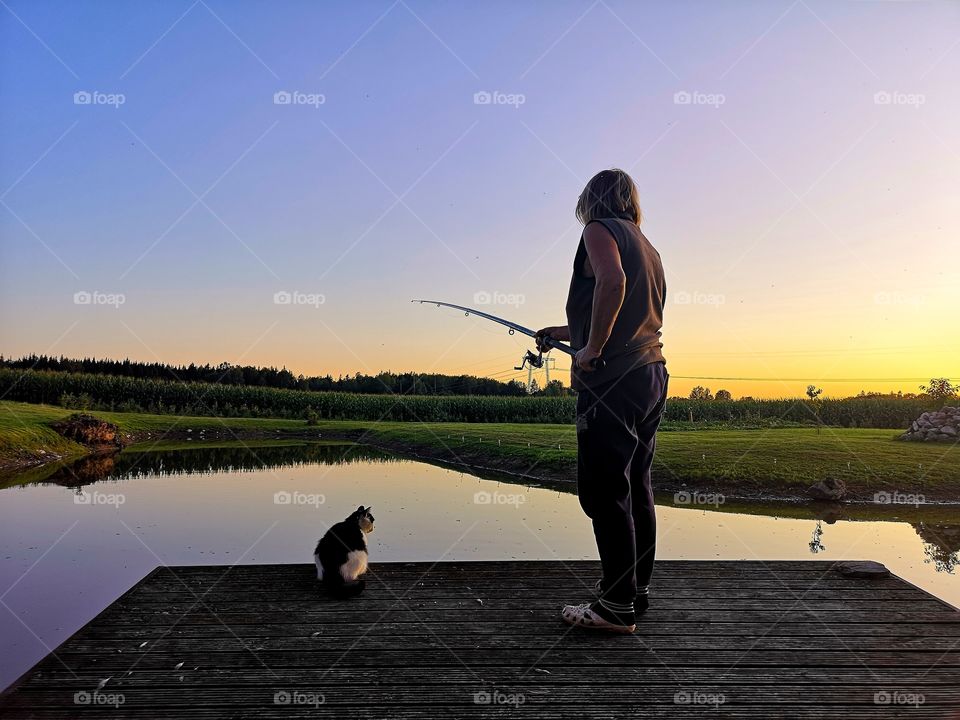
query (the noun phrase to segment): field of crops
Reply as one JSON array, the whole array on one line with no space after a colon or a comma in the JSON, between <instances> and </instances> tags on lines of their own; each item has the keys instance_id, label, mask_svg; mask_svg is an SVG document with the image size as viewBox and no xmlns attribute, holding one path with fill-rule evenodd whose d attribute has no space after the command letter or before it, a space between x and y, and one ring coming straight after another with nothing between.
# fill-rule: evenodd
<instances>
[{"instance_id":1,"label":"field of crops","mask_svg":"<svg viewBox=\"0 0 960 720\"><path fill-rule=\"evenodd\" d=\"M179 382L88 374L0 369L0 397L32 403L71 404L89 409L205 416L303 418L312 412L320 419L492 422L541 422L564 423L573 421L573 398L536 397L371 395L333 392L300 391L271 388Z\"/></svg>"},{"instance_id":2,"label":"field of crops","mask_svg":"<svg viewBox=\"0 0 960 720\"><path fill-rule=\"evenodd\" d=\"M32 403L45 403L83 409L222 417L263 417L447 422L573 423L575 398L569 397L526 397L371 395L331 392L317 392L203 383L184 383L113 376L0 368L0 398ZM914 418L934 405L925 398L858 397L821 400L817 412L809 402L800 399L705 401L674 398L668 403L665 420L678 423L784 424L817 423L817 413L824 424L847 427L906 428Z\"/></svg>"}]
</instances>

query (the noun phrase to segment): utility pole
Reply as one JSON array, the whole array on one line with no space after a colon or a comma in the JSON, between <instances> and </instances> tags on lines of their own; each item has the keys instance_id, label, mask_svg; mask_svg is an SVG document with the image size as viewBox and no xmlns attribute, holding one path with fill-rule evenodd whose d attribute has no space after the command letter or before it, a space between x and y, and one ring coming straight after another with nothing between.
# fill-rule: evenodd
<instances>
[{"instance_id":1,"label":"utility pole","mask_svg":"<svg viewBox=\"0 0 960 720\"><path fill-rule=\"evenodd\" d=\"M549 356L544 359L544 366L546 386L550 384L550 368L553 363L555 363L555 358Z\"/></svg>"}]
</instances>

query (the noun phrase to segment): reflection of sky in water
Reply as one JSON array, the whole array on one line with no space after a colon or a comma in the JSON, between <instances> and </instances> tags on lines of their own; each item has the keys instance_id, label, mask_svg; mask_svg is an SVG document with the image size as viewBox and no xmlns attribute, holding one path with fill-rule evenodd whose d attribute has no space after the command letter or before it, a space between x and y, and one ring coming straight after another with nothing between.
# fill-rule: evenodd
<instances>
[{"instance_id":1,"label":"reflection of sky in water","mask_svg":"<svg viewBox=\"0 0 960 720\"><path fill-rule=\"evenodd\" d=\"M362 503L372 505L377 527L370 540L373 561L412 560L596 558L591 528L574 495L483 480L446 469L410 462L376 462L336 466L314 465L200 475L178 475L99 483L87 487L97 501L109 500L108 494L123 494L123 505L75 504L73 489L56 486L15 487L0 491L0 591L4 602L16 615L0 605L0 686L6 685L46 653L53 648L156 565L311 562L312 545L330 523L340 520ZM909 523L844 521L822 526L822 551L812 556L809 547L817 522L666 507L659 508L660 559L873 559L885 563L894 573L959 606L960 580L924 562L923 542ZM321 494L325 504L275 504L277 492L294 494L299 502Z\"/></svg>"}]
</instances>

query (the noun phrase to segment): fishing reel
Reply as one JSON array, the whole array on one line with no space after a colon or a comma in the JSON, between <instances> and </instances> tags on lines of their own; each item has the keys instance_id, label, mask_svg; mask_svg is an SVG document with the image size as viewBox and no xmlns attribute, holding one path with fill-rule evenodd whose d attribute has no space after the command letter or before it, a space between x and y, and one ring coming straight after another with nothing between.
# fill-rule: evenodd
<instances>
[{"instance_id":1,"label":"fishing reel","mask_svg":"<svg viewBox=\"0 0 960 720\"><path fill-rule=\"evenodd\" d=\"M522 360L521 366L515 366L515 370L524 370L528 364L533 368L540 369L544 366L544 360L543 353L535 353L530 350L528 350Z\"/></svg>"}]
</instances>

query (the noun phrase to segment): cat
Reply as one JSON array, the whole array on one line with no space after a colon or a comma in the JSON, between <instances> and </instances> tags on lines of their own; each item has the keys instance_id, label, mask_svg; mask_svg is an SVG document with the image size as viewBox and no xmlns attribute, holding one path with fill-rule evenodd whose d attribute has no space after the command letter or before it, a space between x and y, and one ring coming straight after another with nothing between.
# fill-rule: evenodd
<instances>
[{"instance_id":1,"label":"cat","mask_svg":"<svg viewBox=\"0 0 960 720\"><path fill-rule=\"evenodd\" d=\"M374 530L374 518L371 513L371 508L362 505L343 521L332 526L318 542L314 552L314 558L317 569L317 576L331 591L336 597L352 597L360 594L365 586L365 582L361 576L368 570L368 555L366 536Z\"/></svg>"}]
</instances>

